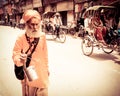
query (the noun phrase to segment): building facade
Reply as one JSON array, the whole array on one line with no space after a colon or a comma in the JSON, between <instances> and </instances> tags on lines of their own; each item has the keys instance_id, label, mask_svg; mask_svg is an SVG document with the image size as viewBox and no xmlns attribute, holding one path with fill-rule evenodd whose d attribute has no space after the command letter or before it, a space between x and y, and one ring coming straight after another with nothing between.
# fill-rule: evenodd
<instances>
[{"instance_id":1,"label":"building facade","mask_svg":"<svg viewBox=\"0 0 120 96\"><path fill-rule=\"evenodd\" d=\"M69 21L75 20L79 17L79 13L80 15L84 10L85 9L92 6L97 5L107 5L111 4L112 5L117 4L116 6L120 5L120 0L3 0L1 4L0 5L0 20L4 20L6 24L8 24L12 21L13 22L15 21L17 25L19 23L21 18L24 11L28 9L34 9L39 11L41 15L45 12L53 11L55 12L59 12L61 15L63 23L63 25L67 25ZM118 3L113 3L116 1Z\"/></svg>"}]
</instances>

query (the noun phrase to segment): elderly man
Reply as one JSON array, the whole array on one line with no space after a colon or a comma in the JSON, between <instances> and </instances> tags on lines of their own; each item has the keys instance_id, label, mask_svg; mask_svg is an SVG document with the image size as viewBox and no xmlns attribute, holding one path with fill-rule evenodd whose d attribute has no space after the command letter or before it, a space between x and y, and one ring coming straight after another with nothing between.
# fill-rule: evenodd
<instances>
[{"instance_id":1,"label":"elderly man","mask_svg":"<svg viewBox=\"0 0 120 96\"><path fill-rule=\"evenodd\" d=\"M37 11L33 10L28 10L26 11L25 11L22 17L23 22L24 20L25 26L25 33L20 34L17 39L14 46L13 51L13 55L12 57L14 62L16 66L20 67L23 66L29 66L25 69L24 67L24 79L22 80L23 96L48 96L48 78L49 74L48 67L48 54L46 40L45 33L41 32L41 24L40 26L41 19L40 15ZM28 63L26 63L27 59L30 54L32 54L30 58L31 61L30 61L29 65L25 65ZM28 75L26 71L28 69L32 70L31 71L30 73L29 71L29 75ZM30 77L34 78L33 80L29 80L29 77L30 74ZM39 40L37 44L36 45L37 39L35 38L39 38ZM29 68L31 68L31 67L35 69L33 70ZM34 52L32 52L34 48L35 48ZM34 47L35 45L36 47L36 48Z\"/></svg>"}]
</instances>

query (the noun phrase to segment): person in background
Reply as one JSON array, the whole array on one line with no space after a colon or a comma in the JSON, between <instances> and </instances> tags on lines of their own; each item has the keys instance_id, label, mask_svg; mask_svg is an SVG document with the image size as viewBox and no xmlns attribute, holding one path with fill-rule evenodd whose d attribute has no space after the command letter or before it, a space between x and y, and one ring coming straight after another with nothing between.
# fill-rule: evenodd
<instances>
[{"instance_id":1,"label":"person in background","mask_svg":"<svg viewBox=\"0 0 120 96\"><path fill-rule=\"evenodd\" d=\"M118 32L118 43L119 41L118 45L119 43L118 47L118 51L120 56L120 18L119 16L119 20L117 28Z\"/></svg>"},{"instance_id":2,"label":"person in background","mask_svg":"<svg viewBox=\"0 0 120 96\"><path fill-rule=\"evenodd\" d=\"M100 18L99 13L96 12L95 14L91 19L92 25L94 29L94 34L97 40L103 44L103 45L107 45L106 44L104 40L104 36L105 37L107 31L105 30L107 30L105 26L103 24Z\"/></svg>"},{"instance_id":3,"label":"person in background","mask_svg":"<svg viewBox=\"0 0 120 96\"><path fill-rule=\"evenodd\" d=\"M57 36L59 37L60 26L63 25L62 22L61 18L60 13L56 13L54 16L54 22L53 22L55 27L55 31L57 31Z\"/></svg>"},{"instance_id":4,"label":"person in background","mask_svg":"<svg viewBox=\"0 0 120 96\"><path fill-rule=\"evenodd\" d=\"M16 66L23 66L24 64L23 62L27 61L27 57L31 52L34 47L35 43L35 38L39 38L39 40L36 48L32 55L31 60L30 64L29 62L29 67L32 66L33 66L35 71L37 75L37 78L35 80L29 81L29 80L26 74L25 73L25 78L22 80L21 81L22 86L23 96L48 96L48 84L49 80L48 61L48 53L46 39L45 33L41 31L41 24L40 26L41 19L40 14L35 10L26 10L23 15L22 18L23 21L24 19L25 27L25 33L20 34L17 38L13 49L13 53L12 58ZM24 52L29 49L30 50L26 53Z\"/></svg>"},{"instance_id":5,"label":"person in background","mask_svg":"<svg viewBox=\"0 0 120 96\"><path fill-rule=\"evenodd\" d=\"M115 20L115 16L114 18L113 14L112 14L108 15L109 16L105 19L106 21L106 23L105 23L108 30L112 29L116 29L115 26L117 25Z\"/></svg>"},{"instance_id":6,"label":"person in background","mask_svg":"<svg viewBox=\"0 0 120 96\"><path fill-rule=\"evenodd\" d=\"M94 33L94 29L91 25L91 20L92 16L90 14L88 17L87 13L85 16L84 14L84 26L85 32L91 35L95 34Z\"/></svg>"}]
</instances>

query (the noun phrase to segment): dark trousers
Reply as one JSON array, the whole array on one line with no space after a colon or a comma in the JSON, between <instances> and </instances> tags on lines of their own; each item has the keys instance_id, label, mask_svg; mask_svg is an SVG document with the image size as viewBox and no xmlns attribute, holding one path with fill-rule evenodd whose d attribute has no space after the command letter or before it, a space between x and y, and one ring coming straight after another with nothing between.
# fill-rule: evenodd
<instances>
[{"instance_id":1,"label":"dark trousers","mask_svg":"<svg viewBox=\"0 0 120 96\"><path fill-rule=\"evenodd\" d=\"M59 36L60 26L58 25L55 26L55 30L57 33L58 38Z\"/></svg>"}]
</instances>

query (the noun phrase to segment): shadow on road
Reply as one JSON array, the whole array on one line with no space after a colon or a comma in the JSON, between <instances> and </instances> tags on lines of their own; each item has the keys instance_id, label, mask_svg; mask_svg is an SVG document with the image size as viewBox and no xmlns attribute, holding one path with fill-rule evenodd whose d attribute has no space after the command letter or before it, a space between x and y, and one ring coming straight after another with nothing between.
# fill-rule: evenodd
<instances>
[{"instance_id":1,"label":"shadow on road","mask_svg":"<svg viewBox=\"0 0 120 96\"><path fill-rule=\"evenodd\" d=\"M100 61L103 60L103 61L107 60L111 60L115 62L115 63L120 65L120 61L119 57L113 54L108 54L103 53L99 54L94 54L91 56L90 57Z\"/></svg>"}]
</instances>

